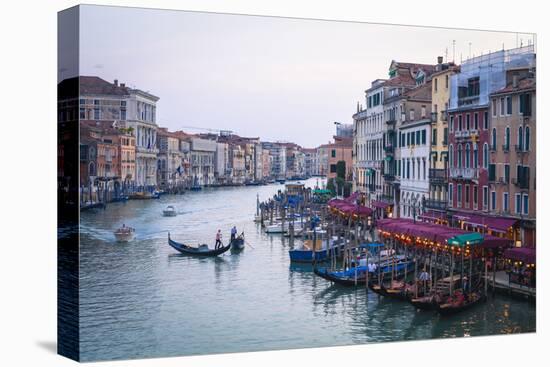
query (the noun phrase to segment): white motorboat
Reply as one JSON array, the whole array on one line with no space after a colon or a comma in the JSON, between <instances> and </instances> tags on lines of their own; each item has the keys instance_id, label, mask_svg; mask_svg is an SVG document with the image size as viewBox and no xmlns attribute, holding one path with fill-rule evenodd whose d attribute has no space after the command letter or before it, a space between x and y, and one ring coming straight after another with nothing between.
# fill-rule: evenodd
<instances>
[{"instance_id":1,"label":"white motorboat","mask_svg":"<svg viewBox=\"0 0 550 367\"><path fill-rule=\"evenodd\" d=\"M123 226L117 229L114 233L117 242L129 242L133 240L134 238L135 233L135 229L131 227L125 226L123 223Z\"/></svg>"},{"instance_id":2,"label":"white motorboat","mask_svg":"<svg viewBox=\"0 0 550 367\"><path fill-rule=\"evenodd\" d=\"M163 210L163 216L168 217L173 217L177 215L177 212L174 206L170 205L166 207L167 208Z\"/></svg>"},{"instance_id":3,"label":"white motorboat","mask_svg":"<svg viewBox=\"0 0 550 367\"><path fill-rule=\"evenodd\" d=\"M268 233L284 233L288 232L289 228L289 222L284 222L284 228L282 222L281 222L271 225L267 225L265 228L265 232ZM299 222L295 222L294 224L294 228L295 234L303 229L302 224Z\"/></svg>"}]
</instances>

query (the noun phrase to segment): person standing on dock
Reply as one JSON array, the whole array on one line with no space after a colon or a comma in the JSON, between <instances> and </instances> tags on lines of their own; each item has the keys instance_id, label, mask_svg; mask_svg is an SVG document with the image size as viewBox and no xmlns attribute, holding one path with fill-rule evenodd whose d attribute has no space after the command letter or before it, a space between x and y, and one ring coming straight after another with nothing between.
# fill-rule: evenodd
<instances>
[{"instance_id":1,"label":"person standing on dock","mask_svg":"<svg viewBox=\"0 0 550 367\"><path fill-rule=\"evenodd\" d=\"M215 249L217 249L224 246L223 245L221 240L222 238L222 234L220 229L218 229L218 232L216 234L216 238Z\"/></svg>"},{"instance_id":2,"label":"person standing on dock","mask_svg":"<svg viewBox=\"0 0 550 367\"><path fill-rule=\"evenodd\" d=\"M233 226L231 230L231 241L232 243L235 239L237 234L237 230L236 226Z\"/></svg>"}]
</instances>

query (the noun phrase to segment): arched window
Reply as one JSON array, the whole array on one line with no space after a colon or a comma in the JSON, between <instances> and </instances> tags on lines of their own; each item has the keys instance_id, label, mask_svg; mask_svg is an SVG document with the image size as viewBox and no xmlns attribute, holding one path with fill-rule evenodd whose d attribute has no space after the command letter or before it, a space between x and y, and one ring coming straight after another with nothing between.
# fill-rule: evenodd
<instances>
[{"instance_id":1,"label":"arched window","mask_svg":"<svg viewBox=\"0 0 550 367\"><path fill-rule=\"evenodd\" d=\"M523 128L521 125L518 129L518 141L517 143L520 151L523 150L523 145L524 147L523 140Z\"/></svg>"},{"instance_id":2,"label":"arched window","mask_svg":"<svg viewBox=\"0 0 550 367\"><path fill-rule=\"evenodd\" d=\"M459 144L457 150L457 168L461 168L462 166L462 157L463 159L462 152L462 146L463 145Z\"/></svg>"},{"instance_id":3,"label":"arched window","mask_svg":"<svg viewBox=\"0 0 550 367\"><path fill-rule=\"evenodd\" d=\"M467 144L465 150L465 166L466 168L470 168L471 157L470 152L470 144Z\"/></svg>"},{"instance_id":4,"label":"arched window","mask_svg":"<svg viewBox=\"0 0 550 367\"><path fill-rule=\"evenodd\" d=\"M506 150L509 150L510 146L510 128L508 127L506 127L505 134L505 146Z\"/></svg>"},{"instance_id":5,"label":"arched window","mask_svg":"<svg viewBox=\"0 0 550 367\"><path fill-rule=\"evenodd\" d=\"M483 166L486 170L488 168L489 156L489 150L488 145L486 142L483 147Z\"/></svg>"},{"instance_id":6,"label":"arched window","mask_svg":"<svg viewBox=\"0 0 550 367\"><path fill-rule=\"evenodd\" d=\"M496 128L494 128L492 129L491 144L492 150L496 150L497 142L497 137Z\"/></svg>"},{"instance_id":7,"label":"arched window","mask_svg":"<svg viewBox=\"0 0 550 367\"><path fill-rule=\"evenodd\" d=\"M478 150L477 145L475 142L473 145L473 168L477 168L479 167Z\"/></svg>"},{"instance_id":8,"label":"arched window","mask_svg":"<svg viewBox=\"0 0 550 367\"><path fill-rule=\"evenodd\" d=\"M531 128L527 127L525 129L525 146L524 144L525 151L529 151L530 149L530 129Z\"/></svg>"},{"instance_id":9,"label":"arched window","mask_svg":"<svg viewBox=\"0 0 550 367\"><path fill-rule=\"evenodd\" d=\"M449 167L451 168L455 167L454 156L454 148L452 144L449 147Z\"/></svg>"}]
</instances>

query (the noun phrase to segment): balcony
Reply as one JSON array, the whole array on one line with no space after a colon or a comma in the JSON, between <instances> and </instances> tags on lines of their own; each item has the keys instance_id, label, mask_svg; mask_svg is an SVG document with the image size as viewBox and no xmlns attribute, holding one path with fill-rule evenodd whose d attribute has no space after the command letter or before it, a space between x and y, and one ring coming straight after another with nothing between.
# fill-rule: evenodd
<instances>
[{"instance_id":1,"label":"balcony","mask_svg":"<svg viewBox=\"0 0 550 367\"><path fill-rule=\"evenodd\" d=\"M438 114L438 112L431 112L431 123L437 123L438 119L437 120Z\"/></svg>"},{"instance_id":2,"label":"balcony","mask_svg":"<svg viewBox=\"0 0 550 367\"><path fill-rule=\"evenodd\" d=\"M448 180L447 170L445 169L436 169L430 168L429 171L429 180L435 183L442 183Z\"/></svg>"},{"instance_id":3,"label":"balcony","mask_svg":"<svg viewBox=\"0 0 550 367\"><path fill-rule=\"evenodd\" d=\"M477 138L479 135L479 131L474 129L470 129L472 130L463 130L455 131L454 134L455 138L458 139L470 139Z\"/></svg>"},{"instance_id":4,"label":"balcony","mask_svg":"<svg viewBox=\"0 0 550 367\"><path fill-rule=\"evenodd\" d=\"M394 181L395 179L395 174L391 173L385 173L383 174L384 180L389 181Z\"/></svg>"},{"instance_id":5,"label":"balcony","mask_svg":"<svg viewBox=\"0 0 550 367\"><path fill-rule=\"evenodd\" d=\"M448 115L447 111L442 111L441 114L441 121L442 121L446 122L448 119Z\"/></svg>"},{"instance_id":6,"label":"balcony","mask_svg":"<svg viewBox=\"0 0 550 367\"><path fill-rule=\"evenodd\" d=\"M386 124L391 125L395 125L396 121L396 120L395 116L390 116L390 117L386 119Z\"/></svg>"},{"instance_id":7,"label":"balcony","mask_svg":"<svg viewBox=\"0 0 550 367\"><path fill-rule=\"evenodd\" d=\"M478 105L480 100L480 96L478 95L474 95L470 96L466 96L458 99L458 107L464 107L469 106Z\"/></svg>"},{"instance_id":8,"label":"balcony","mask_svg":"<svg viewBox=\"0 0 550 367\"><path fill-rule=\"evenodd\" d=\"M515 152L519 153L523 153L526 152L523 147L523 145L519 145L517 144L515 145L514 146Z\"/></svg>"},{"instance_id":9,"label":"balcony","mask_svg":"<svg viewBox=\"0 0 550 367\"><path fill-rule=\"evenodd\" d=\"M427 209L446 210L447 206L447 201L445 200L429 199L425 199L424 202L424 208Z\"/></svg>"},{"instance_id":10,"label":"balcony","mask_svg":"<svg viewBox=\"0 0 550 367\"><path fill-rule=\"evenodd\" d=\"M384 147L384 151L388 154L393 154L394 149L393 145L387 145Z\"/></svg>"},{"instance_id":11,"label":"balcony","mask_svg":"<svg viewBox=\"0 0 550 367\"><path fill-rule=\"evenodd\" d=\"M478 179L479 175L479 170L476 168L451 168L450 171L450 177L456 179L462 179L471 180Z\"/></svg>"},{"instance_id":12,"label":"balcony","mask_svg":"<svg viewBox=\"0 0 550 367\"><path fill-rule=\"evenodd\" d=\"M381 195L380 198L380 200L385 202L388 203L393 204L394 202L394 196L392 195Z\"/></svg>"},{"instance_id":13,"label":"balcony","mask_svg":"<svg viewBox=\"0 0 550 367\"><path fill-rule=\"evenodd\" d=\"M503 143L502 148L504 152L509 152L510 148L509 144L504 144Z\"/></svg>"}]
</instances>

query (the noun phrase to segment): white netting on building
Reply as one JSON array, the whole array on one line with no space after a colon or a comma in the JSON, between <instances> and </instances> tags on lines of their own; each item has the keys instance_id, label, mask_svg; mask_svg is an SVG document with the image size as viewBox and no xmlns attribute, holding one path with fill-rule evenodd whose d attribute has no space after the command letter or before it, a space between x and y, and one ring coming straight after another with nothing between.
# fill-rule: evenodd
<instances>
[{"instance_id":1,"label":"white netting on building","mask_svg":"<svg viewBox=\"0 0 550 367\"><path fill-rule=\"evenodd\" d=\"M486 105L488 104L490 94L506 86L506 70L518 68L535 68L535 54L534 45L530 45L523 47L499 51L472 58L462 63L460 73L456 74L451 77L451 88L449 109L467 108Z\"/></svg>"}]
</instances>

